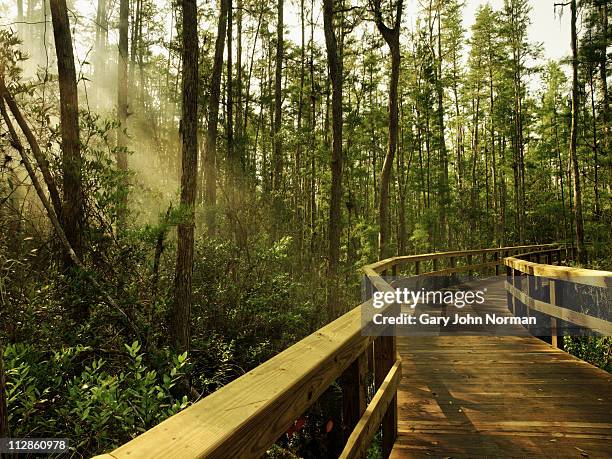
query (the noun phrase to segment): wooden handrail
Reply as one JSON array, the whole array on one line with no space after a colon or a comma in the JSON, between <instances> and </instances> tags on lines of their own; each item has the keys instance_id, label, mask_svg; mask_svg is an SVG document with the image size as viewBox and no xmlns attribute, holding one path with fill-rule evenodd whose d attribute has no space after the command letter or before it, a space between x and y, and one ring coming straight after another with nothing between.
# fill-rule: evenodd
<instances>
[{"instance_id":1,"label":"wooden handrail","mask_svg":"<svg viewBox=\"0 0 612 459\"><path fill-rule=\"evenodd\" d=\"M529 309L543 313L555 318L570 322L579 326L584 327L601 334L605 336L612 336L612 322L579 312L558 306L545 301L535 299L514 286L510 283L506 282L506 288L508 292L522 303L527 305Z\"/></svg>"},{"instance_id":2,"label":"wooden handrail","mask_svg":"<svg viewBox=\"0 0 612 459\"><path fill-rule=\"evenodd\" d=\"M401 364L397 357L394 336L362 336L361 308L372 306L368 300L222 388L109 453L98 457L119 459L196 458L260 457L337 379L341 381L343 393L343 417L347 442L344 453L348 458L366 450L380 421L383 429L383 454L388 455L395 439L397 424L396 412L397 406L396 396L397 384L401 376ZM393 288L383 277L390 268L397 274L397 267L413 262L416 271L420 272L419 262L444 259L450 259L450 267L431 271L422 274L469 271L501 265L505 256L532 250L559 250L559 244L548 244L436 253L394 257L365 266L363 270L372 287L386 291ZM376 394L367 409L365 405L367 387L365 373L373 368ZM469 261L465 266L456 266L455 261L463 256ZM469 262L476 255L482 255L483 263L478 264ZM495 260L486 262L486 255L495 253Z\"/></svg>"},{"instance_id":3,"label":"wooden handrail","mask_svg":"<svg viewBox=\"0 0 612 459\"><path fill-rule=\"evenodd\" d=\"M558 344L557 329L557 319L570 322L581 327L587 328L605 336L612 336L612 322L585 313L572 310L558 304L559 300L557 288L560 282L568 282L608 289L612 291L612 272L543 264L538 263L513 257L503 259L508 271L508 280L505 284L509 297L509 304L512 304L513 312L516 312L516 300L525 305L528 315L530 309L550 316L553 346ZM536 289L536 283L542 284L543 279L548 282L547 294L548 300L537 299L532 296L531 292ZM522 291L517 285L516 279L519 275L528 281L526 291Z\"/></svg>"},{"instance_id":4,"label":"wooden handrail","mask_svg":"<svg viewBox=\"0 0 612 459\"><path fill-rule=\"evenodd\" d=\"M505 265L522 273L538 277L551 278L576 283L598 287L612 288L612 273L607 271L585 269L579 268L560 266L554 266L546 264L541 264L512 257L504 259Z\"/></svg>"}]
</instances>

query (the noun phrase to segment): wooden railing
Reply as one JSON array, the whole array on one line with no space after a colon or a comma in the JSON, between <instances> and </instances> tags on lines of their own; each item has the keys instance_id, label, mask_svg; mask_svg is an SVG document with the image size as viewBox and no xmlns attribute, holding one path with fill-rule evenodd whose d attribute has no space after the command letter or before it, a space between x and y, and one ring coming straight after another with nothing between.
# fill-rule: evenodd
<instances>
[{"instance_id":1,"label":"wooden railing","mask_svg":"<svg viewBox=\"0 0 612 459\"><path fill-rule=\"evenodd\" d=\"M550 343L558 348L562 343L561 339L562 335L557 332L558 320L566 321L605 336L612 336L612 322L575 310L562 306L570 306L561 299L562 283L567 282L599 288L607 289L607 295L612 294L612 272L575 268L563 266L552 266L556 254L558 263L560 259L560 253L552 250L545 250L514 257L505 258L504 263L507 268L507 274L506 289L508 293L508 304L515 315L520 305L525 310L520 312L529 316L534 310L549 317L550 323ZM543 258L547 264L539 263ZM608 296L605 301L611 301Z\"/></svg>"},{"instance_id":2,"label":"wooden railing","mask_svg":"<svg viewBox=\"0 0 612 459\"><path fill-rule=\"evenodd\" d=\"M262 456L288 429L337 380L342 388L342 437L344 443L338 449L342 458L363 457L377 431L382 430L382 450L385 457L389 455L397 434L397 389L401 376L401 361L396 352L395 336L362 336L361 308L370 306L371 298L239 378L111 452L97 457L101 459L176 458L248 458ZM370 295L374 289L382 291L393 290L384 276L437 275L488 270L498 273L505 257L535 251L558 251L562 246L549 244L424 254L389 258L363 267ZM368 387L373 382L374 395L368 403Z\"/></svg>"}]
</instances>

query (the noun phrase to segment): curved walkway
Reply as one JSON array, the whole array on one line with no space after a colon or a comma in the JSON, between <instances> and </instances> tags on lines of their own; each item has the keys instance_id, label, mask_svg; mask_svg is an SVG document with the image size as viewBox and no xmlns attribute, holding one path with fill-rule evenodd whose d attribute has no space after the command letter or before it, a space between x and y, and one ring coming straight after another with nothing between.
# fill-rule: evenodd
<instances>
[{"instance_id":1,"label":"curved walkway","mask_svg":"<svg viewBox=\"0 0 612 459\"><path fill-rule=\"evenodd\" d=\"M391 458L534 457L567 458L571 457L612 458L612 375L570 355L534 337L527 336L454 336L398 337L397 347L402 359L402 377L398 390L398 433ZM485 281L488 291L487 312L507 313L506 296L503 281Z\"/></svg>"}]
</instances>

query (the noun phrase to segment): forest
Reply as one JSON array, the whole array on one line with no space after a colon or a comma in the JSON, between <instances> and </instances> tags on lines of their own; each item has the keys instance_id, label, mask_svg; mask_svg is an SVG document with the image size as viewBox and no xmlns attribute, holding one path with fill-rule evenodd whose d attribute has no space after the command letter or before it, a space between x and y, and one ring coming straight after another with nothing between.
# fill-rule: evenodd
<instances>
[{"instance_id":1,"label":"forest","mask_svg":"<svg viewBox=\"0 0 612 459\"><path fill-rule=\"evenodd\" d=\"M358 304L362 265L391 256L469 249L564 242L576 247L576 266L612 271L612 149L608 82L611 7L608 0L352 0L221 0L214 2L183 0L0 0L0 437L70 437L73 457L89 457L120 445L232 381ZM546 3L548 18L568 41L557 45L566 52L556 59L531 35L541 17L533 13L534 3ZM610 371L611 338L568 339L566 349ZM307 439L278 447L309 458Z\"/></svg>"}]
</instances>

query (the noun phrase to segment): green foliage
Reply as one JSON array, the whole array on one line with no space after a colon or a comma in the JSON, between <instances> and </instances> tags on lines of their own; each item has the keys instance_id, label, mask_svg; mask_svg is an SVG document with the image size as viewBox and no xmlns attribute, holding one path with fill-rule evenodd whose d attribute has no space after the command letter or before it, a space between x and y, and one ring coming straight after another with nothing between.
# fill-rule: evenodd
<instances>
[{"instance_id":1,"label":"green foliage","mask_svg":"<svg viewBox=\"0 0 612 459\"><path fill-rule=\"evenodd\" d=\"M612 373L612 337L564 337L564 342L565 350L575 356L581 359L607 371Z\"/></svg>"},{"instance_id":2,"label":"green foliage","mask_svg":"<svg viewBox=\"0 0 612 459\"><path fill-rule=\"evenodd\" d=\"M4 351L4 362L7 381L7 394L11 432L15 437L64 437L73 439L72 448L82 453L110 450L179 411L189 404L187 397L174 397L173 389L177 382L187 372L189 365L186 354L170 357L164 368L152 369L145 364L140 344L135 341L131 346L125 345L125 354L120 355L118 361L111 362L107 359L95 355L100 352L84 346L63 348L57 351L45 351L26 344L8 345Z\"/></svg>"},{"instance_id":3,"label":"green foliage","mask_svg":"<svg viewBox=\"0 0 612 459\"><path fill-rule=\"evenodd\" d=\"M194 268L193 347L196 353L195 385L206 392L214 390L269 358L281 349L301 338L321 323L320 311L316 306L324 301L324 290L309 290L306 284L295 279L287 270L293 261L291 254L293 242L290 238L283 238L270 247L260 246L251 247L248 257L237 257L238 249L233 243L198 239Z\"/></svg>"}]
</instances>

